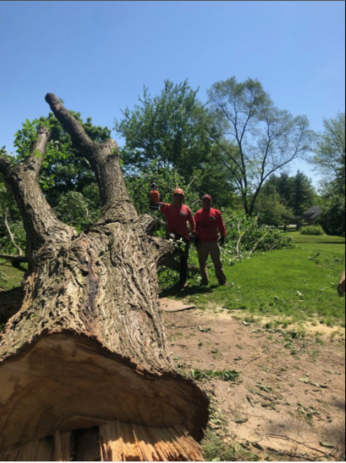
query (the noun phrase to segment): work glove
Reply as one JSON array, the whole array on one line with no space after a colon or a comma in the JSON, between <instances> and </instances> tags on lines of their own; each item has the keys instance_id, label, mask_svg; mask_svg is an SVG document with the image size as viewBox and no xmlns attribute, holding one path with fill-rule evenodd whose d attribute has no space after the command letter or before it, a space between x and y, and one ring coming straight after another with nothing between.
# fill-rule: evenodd
<instances>
[{"instance_id":1,"label":"work glove","mask_svg":"<svg viewBox=\"0 0 346 463\"><path fill-rule=\"evenodd\" d=\"M219 241L220 245L223 246L224 246L226 238L225 236L222 236Z\"/></svg>"}]
</instances>

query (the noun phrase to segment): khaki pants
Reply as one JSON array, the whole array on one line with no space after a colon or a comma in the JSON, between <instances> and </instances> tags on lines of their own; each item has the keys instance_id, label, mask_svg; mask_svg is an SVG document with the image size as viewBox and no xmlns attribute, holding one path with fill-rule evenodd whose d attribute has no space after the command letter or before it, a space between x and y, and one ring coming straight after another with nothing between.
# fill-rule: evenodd
<instances>
[{"instance_id":1,"label":"khaki pants","mask_svg":"<svg viewBox=\"0 0 346 463\"><path fill-rule=\"evenodd\" d=\"M225 284L227 279L224 272L223 265L221 259L221 250L219 245L217 241L208 242L200 241L198 247L198 254L199 260L202 279L202 284L207 284L209 281L207 266L207 261L210 254L215 268L216 275L220 284Z\"/></svg>"}]
</instances>

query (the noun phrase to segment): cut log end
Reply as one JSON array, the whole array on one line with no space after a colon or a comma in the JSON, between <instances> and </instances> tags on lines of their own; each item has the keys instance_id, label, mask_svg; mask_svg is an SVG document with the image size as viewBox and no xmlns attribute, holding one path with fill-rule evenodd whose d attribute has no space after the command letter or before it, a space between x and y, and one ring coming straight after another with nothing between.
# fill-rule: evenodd
<instances>
[{"instance_id":1,"label":"cut log end","mask_svg":"<svg viewBox=\"0 0 346 463\"><path fill-rule=\"evenodd\" d=\"M71 459L88 460L92 451L96 460L121 461L201 460L202 456L197 440L201 438L208 419L205 413L207 398L192 382L171 373L155 375L136 368L131 362L104 349L95 341L84 336L61 333L42 337L26 351L0 364L0 460L24 461L53 460L67 461ZM95 437L85 438L86 430ZM86 445L79 444L83 437Z\"/></svg>"},{"instance_id":2,"label":"cut log end","mask_svg":"<svg viewBox=\"0 0 346 463\"><path fill-rule=\"evenodd\" d=\"M57 432L51 436L32 442L10 451L0 453L0 461L124 461L203 461L203 456L201 446L179 426L167 428L147 427L123 423L116 421L101 426L64 433Z\"/></svg>"}]
</instances>

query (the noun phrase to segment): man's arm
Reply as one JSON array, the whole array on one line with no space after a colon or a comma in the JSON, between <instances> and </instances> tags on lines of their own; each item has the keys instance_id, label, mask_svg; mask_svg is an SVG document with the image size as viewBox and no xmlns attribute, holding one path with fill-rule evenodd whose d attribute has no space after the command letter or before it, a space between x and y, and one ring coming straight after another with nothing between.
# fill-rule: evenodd
<instances>
[{"instance_id":1,"label":"man's arm","mask_svg":"<svg viewBox=\"0 0 346 463\"><path fill-rule=\"evenodd\" d=\"M166 214L167 213L170 206L170 204L166 203L159 203L159 209L165 216Z\"/></svg>"},{"instance_id":2,"label":"man's arm","mask_svg":"<svg viewBox=\"0 0 346 463\"><path fill-rule=\"evenodd\" d=\"M221 239L220 241L222 245L225 243L225 239L227 234L225 223L222 216L221 212L218 211L217 216L217 223L219 231L221 235Z\"/></svg>"},{"instance_id":3,"label":"man's arm","mask_svg":"<svg viewBox=\"0 0 346 463\"><path fill-rule=\"evenodd\" d=\"M198 235L200 223L200 214L198 211L195 215L195 219L196 229L195 244L197 248L198 247L200 240L200 239Z\"/></svg>"}]
</instances>

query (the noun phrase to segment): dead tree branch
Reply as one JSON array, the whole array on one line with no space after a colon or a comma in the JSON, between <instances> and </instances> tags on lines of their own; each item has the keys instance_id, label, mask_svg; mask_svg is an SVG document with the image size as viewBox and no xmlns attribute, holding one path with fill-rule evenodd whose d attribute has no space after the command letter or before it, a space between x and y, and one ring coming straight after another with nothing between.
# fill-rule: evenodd
<instances>
[{"instance_id":1,"label":"dead tree branch","mask_svg":"<svg viewBox=\"0 0 346 463\"><path fill-rule=\"evenodd\" d=\"M10 237L10 240L14 247L17 249L18 253L19 256L23 256L23 252L21 248L16 244L14 235L11 231L10 227L8 223L8 208L5 212L5 215L4 220L5 226Z\"/></svg>"}]
</instances>

